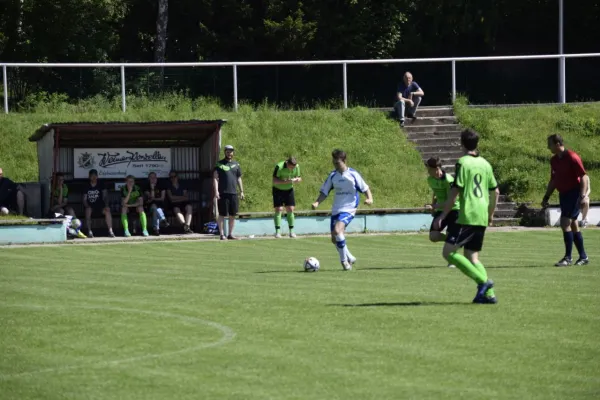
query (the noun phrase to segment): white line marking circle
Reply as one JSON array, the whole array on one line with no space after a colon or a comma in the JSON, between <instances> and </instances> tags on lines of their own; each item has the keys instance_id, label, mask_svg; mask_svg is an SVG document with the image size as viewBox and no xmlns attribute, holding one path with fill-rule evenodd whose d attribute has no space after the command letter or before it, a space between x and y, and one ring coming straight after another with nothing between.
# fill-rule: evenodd
<instances>
[{"instance_id":1,"label":"white line marking circle","mask_svg":"<svg viewBox=\"0 0 600 400\"><path fill-rule=\"evenodd\" d=\"M217 329L222 332L222 337L216 341L173 351L139 356L109 361L94 362L50 368L12 374L0 374L0 379L6 380L7 379L33 375L41 373L65 371L90 366L109 366L132 362L158 358L215 347L221 346L235 339L236 333L229 327L212 321L166 312L150 311L131 308L126 308L103 306L77 305L67 306L36 305L22 304L0 304L0 307L14 307L34 309L63 308L63 309L76 308L136 313L177 319L198 325L202 325Z\"/></svg>"}]
</instances>

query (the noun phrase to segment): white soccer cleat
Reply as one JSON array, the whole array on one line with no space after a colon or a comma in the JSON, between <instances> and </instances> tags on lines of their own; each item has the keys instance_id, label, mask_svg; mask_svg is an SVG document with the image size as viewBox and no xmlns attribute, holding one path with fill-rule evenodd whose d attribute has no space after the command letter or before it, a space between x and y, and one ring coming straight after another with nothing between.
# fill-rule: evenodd
<instances>
[{"instance_id":1,"label":"white soccer cleat","mask_svg":"<svg viewBox=\"0 0 600 400\"><path fill-rule=\"evenodd\" d=\"M296 234L294 232L290 232L289 235L290 238L296 238Z\"/></svg>"},{"instance_id":2,"label":"white soccer cleat","mask_svg":"<svg viewBox=\"0 0 600 400\"><path fill-rule=\"evenodd\" d=\"M348 260L351 265L354 265L356 263L357 259L358 258L354 257L348 256Z\"/></svg>"},{"instance_id":3,"label":"white soccer cleat","mask_svg":"<svg viewBox=\"0 0 600 400\"><path fill-rule=\"evenodd\" d=\"M352 270L352 266L349 261L344 261L342 262L341 262L343 270L346 271Z\"/></svg>"},{"instance_id":4,"label":"white soccer cleat","mask_svg":"<svg viewBox=\"0 0 600 400\"><path fill-rule=\"evenodd\" d=\"M278 232L277 232L274 237L277 238L281 238L281 234Z\"/></svg>"},{"instance_id":5,"label":"white soccer cleat","mask_svg":"<svg viewBox=\"0 0 600 400\"><path fill-rule=\"evenodd\" d=\"M455 265L451 264L448 264L447 267L450 268L456 268Z\"/></svg>"}]
</instances>

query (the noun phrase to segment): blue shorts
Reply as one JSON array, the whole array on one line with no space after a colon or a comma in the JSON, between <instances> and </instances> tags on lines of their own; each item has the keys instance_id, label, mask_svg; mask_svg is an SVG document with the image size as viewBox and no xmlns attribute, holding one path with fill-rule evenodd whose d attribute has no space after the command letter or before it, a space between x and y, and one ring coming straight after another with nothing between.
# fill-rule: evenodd
<instances>
[{"instance_id":1,"label":"blue shorts","mask_svg":"<svg viewBox=\"0 0 600 400\"><path fill-rule=\"evenodd\" d=\"M331 216L330 226L330 230L333 231L336 224L339 221L343 222L347 227L354 218L354 215L351 214L346 212L343 212L338 214Z\"/></svg>"},{"instance_id":2,"label":"blue shorts","mask_svg":"<svg viewBox=\"0 0 600 400\"><path fill-rule=\"evenodd\" d=\"M561 218L567 218L575 220L579 216L580 212L581 195L581 191L579 187L573 189L563 193L559 193L559 200L561 212Z\"/></svg>"}]
</instances>

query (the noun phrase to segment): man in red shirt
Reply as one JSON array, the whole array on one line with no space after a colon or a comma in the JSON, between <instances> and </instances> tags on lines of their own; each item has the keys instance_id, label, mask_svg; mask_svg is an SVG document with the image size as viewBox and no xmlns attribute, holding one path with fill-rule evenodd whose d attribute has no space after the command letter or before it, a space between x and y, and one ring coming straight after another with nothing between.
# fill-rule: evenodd
<instances>
[{"instance_id":1,"label":"man in red shirt","mask_svg":"<svg viewBox=\"0 0 600 400\"><path fill-rule=\"evenodd\" d=\"M572 265L572 248L574 242L579 254L579 258L574 265L585 265L589 263L584 247L583 238L578 226L577 219L580 213L581 205L587 193L587 180L583 178L586 173L579 155L573 151L565 149L563 139L560 135L554 134L548 137L548 149L554 154L551 160L551 176L542 204L544 208L548 206L548 201L555 188L559 193L559 199L561 211L561 217L560 221L565 245L565 256L554 266L561 267Z\"/></svg>"}]
</instances>

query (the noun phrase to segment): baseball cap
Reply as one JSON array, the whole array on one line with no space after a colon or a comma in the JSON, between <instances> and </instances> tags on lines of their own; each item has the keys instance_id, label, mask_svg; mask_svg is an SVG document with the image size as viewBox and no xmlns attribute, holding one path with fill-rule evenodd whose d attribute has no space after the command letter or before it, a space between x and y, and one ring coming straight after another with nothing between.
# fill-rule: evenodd
<instances>
[{"instance_id":1,"label":"baseball cap","mask_svg":"<svg viewBox=\"0 0 600 400\"><path fill-rule=\"evenodd\" d=\"M226 145L224 149L227 150L232 150L233 152L234 148L232 145Z\"/></svg>"}]
</instances>

